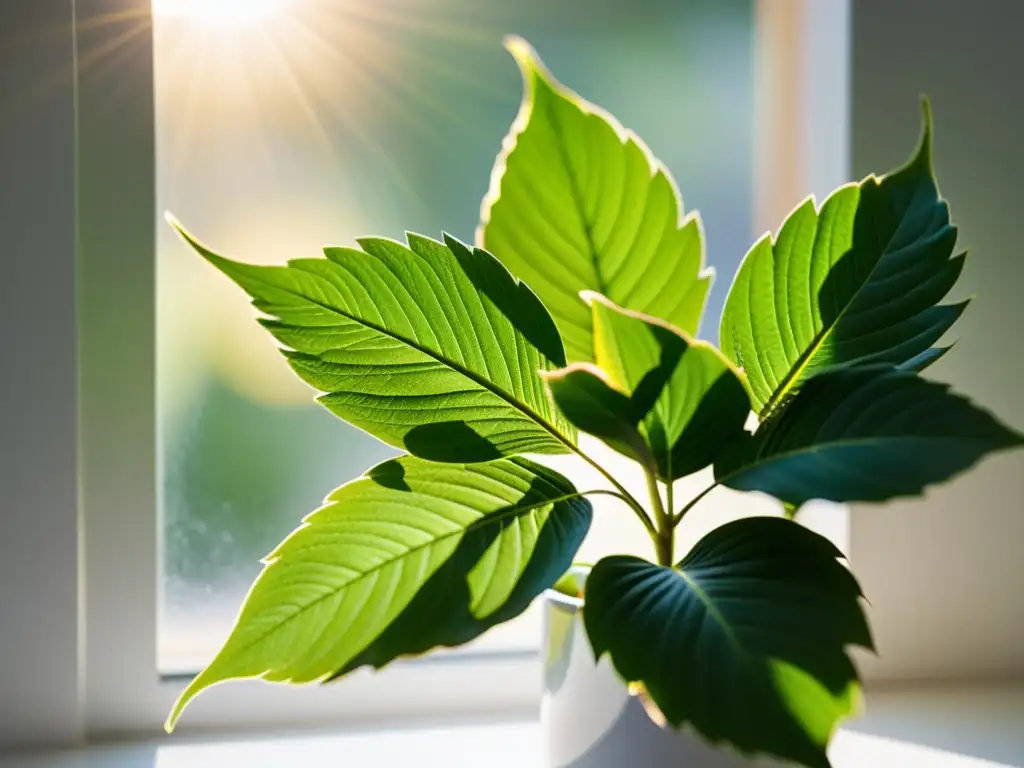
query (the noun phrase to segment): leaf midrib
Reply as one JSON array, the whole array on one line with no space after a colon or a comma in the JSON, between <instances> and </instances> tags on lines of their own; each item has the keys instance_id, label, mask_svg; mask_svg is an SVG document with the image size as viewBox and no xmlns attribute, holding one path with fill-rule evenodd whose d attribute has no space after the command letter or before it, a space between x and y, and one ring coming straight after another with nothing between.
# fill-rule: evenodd
<instances>
[{"instance_id":1,"label":"leaf midrib","mask_svg":"<svg viewBox=\"0 0 1024 768\"><path fill-rule=\"evenodd\" d=\"M906 218L907 214L905 210L900 216L900 220L889 237L876 261L862 282L828 327L823 327L809 346L799 357L759 413L759 418L763 421L770 417L780 402L791 390L811 360L841 321L849 308L853 305L863 290L871 281L880 264L889 256L892 242ZM815 229L815 240L811 250L817 243L820 232L820 211L816 211L818 219ZM864 181L858 185L858 199L860 199ZM775 246L773 241L772 246L773 259ZM871 214L874 216L874 207ZM837 262L829 267L834 267ZM852 248L847 253L852 252Z\"/></svg>"},{"instance_id":2,"label":"leaf midrib","mask_svg":"<svg viewBox=\"0 0 1024 768\"><path fill-rule=\"evenodd\" d=\"M419 545L406 549L401 553L382 561L354 578L336 586L323 595L304 605L300 609L249 642L232 652L236 655L242 655L274 633L280 630L284 625L293 621L308 610L365 579L375 575L383 569L420 551L454 536L464 536L481 527L501 522L510 517L524 515L547 505L555 506L571 499L581 497L582 493L574 492L523 507L515 507L498 514L486 513L468 525L437 536Z\"/></svg>"},{"instance_id":3,"label":"leaf midrib","mask_svg":"<svg viewBox=\"0 0 1024 768\"><path fill-rule=\"evenodd\" d=\"M686 572L685 568L681 567L675 570L691 590L704 605L708 613L719 625L725 633L729 641L744 655L748 653L739 641L731 625L699 584Z\"/></svg>"},{"instance_id":4,"label":"leaf midrib","mask_svg":"<svg viewBox=\"0 0 1024 768\"><path fill-rule=\"evenodd\" d=\"M719 626L725 635L728 642L735 650L744 665L751 669L756 669L757 661L752 653L742 643L730 623L719 610L714 602L698 583L686 571L682 565L675 570L704 606L708 614Z\"/></svg>"},{"instance_id":5,"label":"leaf midrib","mask_svg":"<svg viewBox=\"0 0 1024 768\"><path fill-rule=\"evenodd\" d=\"M591 225L586 212L579 183L573 170L569 156L562 122L554 105L549 104L547 110L551 118L556 139L556 145L559 156L565 168L573 201L578 210L594 275L597 292L607 296L608 287L601 273L600 262L600 256L594 240ZM588 114L583 112L585 120Z\"/></svg>"},{"instance_id":6,"label":"leaf midrib","mask_svg":"<svg viewBox=\"0 0 1024 768\"><path fill-rule=\"evenodd\" d=\"M253 278L274 290L281 290L319 307L324 310L350 320L409 346L456 371L520 411L548 432L572 452L578 452L577 446L557 429L529 406L484 377L455 362L446 356L423 345L365 319L356 316L336 307L324 303L293 289L268 282L257 277ZM319 275L302 270L318 281L323 280ZM322 354L316 354L317 358L323 360ZM542 359L547 359L537 350ZM513 326L513 331L518 332Z\"/></svg>"}]
</instances>

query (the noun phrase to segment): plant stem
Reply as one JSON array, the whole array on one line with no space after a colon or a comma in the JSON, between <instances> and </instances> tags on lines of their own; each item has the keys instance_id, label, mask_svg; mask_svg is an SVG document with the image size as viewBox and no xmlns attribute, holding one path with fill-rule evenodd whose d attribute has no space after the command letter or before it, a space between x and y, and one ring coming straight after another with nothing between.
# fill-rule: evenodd
<instances>
[{"instance_id":1,"label":"plant stem","mask_svg":"<svg viewBox=\"0 0 1024 768\"><path fill-rule=\"evenodd\" d=\"M662 500L656 473L653 468L645 468L645 475L651 503L654 510L657 529L653 536L658 562L661 565L669 567L673 564L673 556L674 534L671 514L667 512Z\"/></svg>"},{"instance_id":2,"label":"plant stem","mask_svg":"<svg viewBox=\"0 0 1024 768\"><path fill-rule=\"evenodd\" d=\"M598 471L601 475L607 479L616 490L619 496L634 512L652 537L657 534L654 524L643 507L615 477L593 459L577 447L573 446L573 450L585 461Z\"/></svg>"},{"instance_id":3,"label":"plant stem","mask_svg":"<svg viewBox=\"0 0 1024 768\"><path fill-rule=\"evenodd\" d=\"M678 525L688 511L694 507L698 503L709 493L718 486L717 482L713 483L688 502L672 519L672 528Z\"/></svg>"},{"instance_id":4,"label":"plant stem","mask_svg":"<svg viewBox=\"0 0 1024 768\"><path fill-rule=\"evenodd\" d=\"M666 532L659 532L655 538L655 547L659 565L667 567L672 567L674 558L673 548L674 542L671 529Z\"/></svg>"},{"instance_id":5,"label":"plant stem","mask_svg":"<svg viewBox=\"0 0 1024 768\"><path fill-rule=\"evenodd\" d=\"M571 496L567 496L567 498L572 498L576 496L584 497L598 495L610 496L620 500L628 505L629 501L619 491L603 488L598 488L584 491L580 491Z\"/></svg>"},{"instance_id":6,"label":"plant stem","mask_svg":"<svg viewBox=\"0 0 1024 768\"><path fill-rule=\"evenodd\" d=\"M655 515L655 520L660 531L663 528L665 523L670 521L669 517L662 502L660 491L658 487L656 475L651 471L645 469L645 475L647 482L647 487L650 499Z\"/></svg>"}]
</instances>

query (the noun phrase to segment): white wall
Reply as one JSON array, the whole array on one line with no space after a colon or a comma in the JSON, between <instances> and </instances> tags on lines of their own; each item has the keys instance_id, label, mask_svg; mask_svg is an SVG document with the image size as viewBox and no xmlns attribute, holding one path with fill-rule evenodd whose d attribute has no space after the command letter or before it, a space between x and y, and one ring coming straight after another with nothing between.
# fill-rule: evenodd
<instances>
[{"instance_id":1,"label":"white wall","mask_svg":"<svg viewBox=\"0 0 1024 768\"><path fill-rule=\"evenodd\" d=\"M958 345L931 373L972 396L1019 430L1024 430L1024 248L1021 223L1024 200L1024 53L1019 36L1024 10L1021 0L857 0L853 5L853 170L856 177L894 167L912 152L919 127L918 95L928 93L935 113L935 157L938 179L960 229L959 244L970 251L959 295L978 294L955 330ZM871 678L997 677L1024 676L1024 451L988 460L977 470L919 501L851 510L851 555L869 598L881 659L865 662Z\"/></svg>"},{"instance_id":2,"label":"white wall","mask_svg":"<svg viewBox=\"0 0 1024 768\"><path fill-rule=\"evenodd\" d=\"M76 374L75 361L73 55L70 0L0 2L0 326L0 744L74 740L79 733L78 550L76 518Z\"/></svg>"}]
</instances>

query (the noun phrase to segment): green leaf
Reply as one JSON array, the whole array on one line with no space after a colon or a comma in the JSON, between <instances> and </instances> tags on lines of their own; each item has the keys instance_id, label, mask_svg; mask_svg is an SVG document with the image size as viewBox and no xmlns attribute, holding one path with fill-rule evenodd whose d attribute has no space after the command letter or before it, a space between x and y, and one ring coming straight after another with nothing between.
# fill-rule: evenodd
<instances>
[{"instance_id":1,"label":"green leaf","mask_svg":"<svg viewBox=\"0 0 1024 768\"><path fill-rule=\"evenodd\" d=\"M965 255L952 256L957 234L936 183L931 162L931 112L925 101L923 134L918 152L904 168L879 180L876 176L837 189L817 211L809 198L788 217L774 240L766 235L747 255L730 290L723 314L719 340L725 354L746 372L757 411L766 420L814 374L837 367L869 363L886 363L919 369L932 362L944 351L930 348L954 323L967 304L938 305L959 278Z\"/></svg>"},{"instance_id":2,"label":"green leaf","mask_svg":"<svg viewBox=\"0 0 1024 768\"><path fill-rule=\"evenodd\" d=\"M524 77L523 105L496 161L490 190L483 204L477 241L533 287L553 315L570 361L593 361L591 318L577 297L581 290L595 290L623 306L664 319L691 333L696 333L713 273L704 265L703 230L696 214L681 218L682 207L675 182L639 138L623 129L614 118L557 82L527 43L518 37L505 41Z\"/></svg>"},{"instance_id":3,"label":"green leaf","mask_svg":"<svg viewBox=\"0 0 1024 768\"><path fill-rule=\"evenodd\" d=\"M568 597L579 598L583 598L583 588L586 578L593 566L593 563L580 563L574 562L572 567L561 576L550 588Z\"/></svg>"},{"instance_id":4,"label":"green leaf","mask_svg":"<svg viewBox=\"0 0 1024 768\"><path fill-rule=\"evenodd\" d=\"M990 452L1022 445L1023 437L965 399L950 392L948 386L926 380L905 370L874 366L827 372L811 379L777 418L761 425L755 435L715 465L716 480L737 490L766 492L794 506L816 498L840 502L875 502L922 493L926 486L943 481L965 470Z\"/></svg>"},{"instance_id":5,"label":"green leaf","mask_svg":"<svg viewBox=\"0 0 1024 768\"><path fill-rule=\"evenodd\" d=\"M637 410L628 395L614 388L605 372L593 364L585 363L575 363L565 368L542 375L550 389L553 400L567 420L579 429L597 437L617 451L648 467L654 467L654 459L638 427L644 413Z\"/></svg>"},{"instance_id":6,"label":"green leaf","mask_svg":"<svg viewBox=\"0 0 1024 768\"><path fill-rule=\"evenodd\" d=\"M551 585L566 568L590 520L590 506L561 475L523 459L502 459L486 464L447 465L406 457L387 462L330 494L324 506L310 515L265 561L265 568L253 585L228 640L211 664L193 680L175 705L167 722L170 730L185 707L199 692L223 680L256 677L269 681L303 683L324 680L346 666L424 594L437 594L429 588L453 557L459 560L458 578L445 606L437 606L435 630L451 615L486 620L513 598L522 599L521 582L529 577L532 595ZM414 652L421 638L406 636L404 652Z\"/></svg>"},{"instance_id":7,"label":"green leaf","mask_svg":"<svg viewBox=\"0 0 1024 768\"><path fill-rule=\"evenodd\" d=\"M745 753L766 753L815 768L827 768L826 746L839 721L856 710L859 690L857 673L846 649L850 644L872 649L872 640L860 602L861 592L856 580L839 560L841 553L825 538L782 518L754 517L730 523L707 534L674 569L628 556L612 556L597 562L585 584L584 621L596 658L608 652L618 673L628 682L640 682L666 719L674 727L690 724L711 743L726 741Z\"/></svg>"},{"instance_id":8,"label":"green leaf","mask_svg":"<svg viewBox=\"0 0 1024 768\"><path fill-rule=\"evenodd\" d=\"M383 667L398 657L423 654L437 647L453 647L469 642L492 627L520 616L540 593L553 586L565 574L590 527L593 510L588 502L577 497L559 507L558 514L551 515L537 533L531 549L529 538L517 539L513 531L492 526L475 529L464 536L455 552L426 582L406 608L375 641L330 679L336 679L361 666ZM472 587L476 573L491 562L484 554L499 552L494 543L500 532L508 564L522 561L521 575L510 593L491 591L497 598L483 611ZM555 472L532 463L530 469L554 487L572 489L567 481ZM515 550L518 545L524 547L521 553ZM500 604L492 613L485 612Z\"/></svg>"},{"instance_id":9,"label":"green leaf","mask_svg":"<svg viewBox=\"0 0 1024 768\"><path fill-rule=\"evenodd\" d=\"M287 348L284 352L296 374L323 394L318 400L338 416L387 443L433 461L482 461L519 453L564 453L575 444L575 431L557 414L537 373L566 363L556 328L544 307L526 285L514 279L492 255L446 236L445 244L409 233L409 247L388 239L359 239L360 248L327 248L326 258L293 260L286 266L254 266L231 261L210 251L175 224L192 247L249 293L255 307L271 317L261 323Z\"/></svg>"},{"instance_id":10,"label":"green leaf","mask_svg":"<svg viewBox=\"0 0 1024 768\"><path fill-rule=\"evenodd\" d=\"M663 321L618 307L602 295L586 294L593 315L595 359L613 386L630 396L633 419L642 420L641 430L654 458L659 478L668 482L692 473L710 465L728 444L742 434L751 406L741 375L712 345L694 339ZM596 434L590 428L566 414L578 428Z\"/></svg>"}]
</instances>

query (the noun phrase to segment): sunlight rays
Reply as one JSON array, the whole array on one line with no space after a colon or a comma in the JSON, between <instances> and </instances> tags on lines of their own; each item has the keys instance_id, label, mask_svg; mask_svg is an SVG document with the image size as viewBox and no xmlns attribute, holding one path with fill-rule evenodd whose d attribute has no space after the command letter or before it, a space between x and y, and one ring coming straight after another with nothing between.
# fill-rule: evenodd
<instances>
[{"instance_id":1,"label":"sunlight rays","mask_svg":"<svg viewBox=\"0 0 1024 768\"><path fill-rule=\"evenodd\" d=\"M251 130L280 132L320 148L326 163L339 163L338 143L351 142L382 161L406 195L416 195L367 123L367 116L400 120L418 140L430 142L450 141L450 135L475 131L477 126L408 81L410 72L453 83L486 98L491 92L484 79L436 60L415 46L418 39L442 40L458 46L494 45L500 31L485 24L441 23L430 10L444 3L417 3L407 0L379 3L355 0L153 0L159 77L167 111L177 123L173 168L177 167L203 131L217 131L217 116L241 112L251 119Z\"/></svg>"},{"instance_id":2,"label":"sunlight rays","mask_svg":"<svg viewBox=\"0 0 1024 768\"><path fill-rule=\"evenodd\" d=\"M138 9L98 13L87 16L79 15L73 29L66 25L53 25L21 37L10 36L5 42L19 48L31 48L40 49L55 46L70 45L77 32L75 64L79 72L93 70L102 64L110 64L116 54L130 54L132 47L150 27L148 14ZM35 105L62 89L73 87L74 74L71 69L56 61L50 71L40 71L18 83L11 97L0 112L0 126L19 120Z\"/></svg>"},{"instance_id":3,"label":"sunlight rays","mask_svg":"<svg viewBox=\"0 0 1024 768\"><path fill-rule=\"evenodd\" d=\"M421 136L440 141L441 137L430 125L418 119L415 113L407 109L390 87L388 81L377 76L376 70L366 66L358 53L359 46L331 46L325 34L319 34L299 19L290 19L291 34L300 45L285 47L278 43L281 56L287 60L287 50L304 54L292 82L297 91L304 94L304 82L315 98L309 100L311 115L322 127L331 120L344 135L353 139L369 153L399 187L408 201L422 210L425 202L400 167L362 121L368 112L380 114L382 101L389 113L397 117ZM326 69L338 74L334 79L324 78L322 72Z\"/></svg>"},{"instance_id":4,"label":"sunlight rays","mask_svg":"<svg viewBox=\"0 0 1024 768\"><path fill-rule=\"evenodd\" d=\"M238 27L254 22L272 18L281 8L281 0L153 0L152 6L154 18L166 17L170 18L177 17L207 25L219 27Z\"/></svg>"},{"instance_id":5,"label":"sunlight rays","mask_svg":"<svg viewBox=\"0 0 1024 768\"><path fill-rule=\"evenodd\" d=\"M461 137L481 139L482 124L457 105L471 93L476 102L499 103L485 72L457 65L458 57L468 53L471 60L487 45L497 52L503 30L469 0L154 0L153 20L158 168L158 207L172 209L224 248L263 264L314 253L323 243L343 244L368 230L397 237L409 221L428 221L434 208L420 158L444 151ZM178 370L181 378L165 389L166 407L183 408L201 389L203 377L212 374L251 401L287 405L309 402L308 388L295 383L279 353L251 324L251 311L225 295L221 281L209 280L199 264L181 256L176 240L161 229L159 246L161 370ZM216 331L196 336L197 326Z\"/></svg>"}]
</instances>

